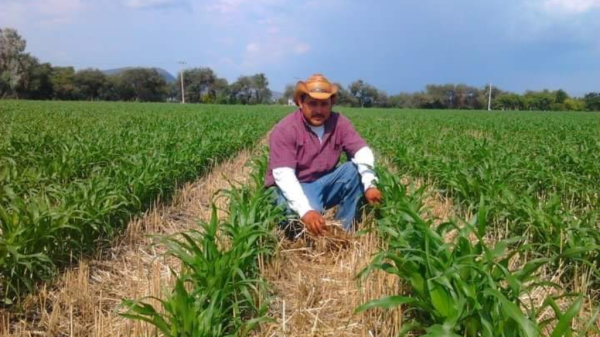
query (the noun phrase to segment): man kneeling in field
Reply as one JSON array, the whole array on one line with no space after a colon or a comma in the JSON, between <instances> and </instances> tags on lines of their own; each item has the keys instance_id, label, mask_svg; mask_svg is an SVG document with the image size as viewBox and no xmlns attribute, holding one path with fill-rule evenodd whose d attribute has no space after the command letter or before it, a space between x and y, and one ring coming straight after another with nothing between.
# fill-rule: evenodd
<instances>
[{"instance_id":1,"label":"man kneeling in field","mask_svg":"<svg viewBox=\"0 0 600 337\"><path fill-rule=\"evenodd\" d=\"M356 218L358 209L364 197L369 204L379 203L382 198L381 192L375 187L374 158L373 153L366 143L358 134L349 120L341 114L332 111L338 89L337 85L332 85L323 75L315 74L306 81L297 83L294 100L299 109L287 116L277 124L270 136L269 142L270 148L269 165L265 182L267 187L277 185L277 203L287 210L288 215L297 214L308 231L320 236L326 229L326 223L322 214L324 210L339 205L335 219L341 221L345 230L350 231ZM302 230L290 222L280 224L288 238L293 238ZM336 167L343 150L349 161Z\"/></svg>"}]
</instances>

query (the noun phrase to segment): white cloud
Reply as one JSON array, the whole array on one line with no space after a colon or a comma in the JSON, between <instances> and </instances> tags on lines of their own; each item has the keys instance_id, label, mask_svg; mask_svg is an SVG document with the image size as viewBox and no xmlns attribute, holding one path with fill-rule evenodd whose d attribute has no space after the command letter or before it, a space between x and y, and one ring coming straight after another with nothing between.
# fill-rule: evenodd
<instances>
[{"instance_id":1,"label":"white cloud","mask_svg":"<svg viewBox=\"0 0 600 337\"><path fill-rule=\"evenodd\" d=\"M22 1L8 0L4 0L2 4L2 9L0 12L0 22L2 22L2 26L18 26L36 24L44 26L65 24L74 20L77 16L87 6L80 0L28 0Z\"/></svg>"},{"instance_id":2,"label":"white cloud","mask_svg":"<svg viewBox=\"0 0 600 337\"><path fill-rule=\"evenodd\" d=\"M261 19L257 21L258 24L265 25L272 25L274 23L272 19Z\"/></svg>"},{"instance_id":3,"label":"white cloud","mask_svg":"<svg viewBox=\"0 0 600 337\"><path fill-rule=\"evenodd\" d=\"M285 60L289 60L296 55L301 55L307 53L312 47L307 43L294 38L275 36L268 39L262 40L260 44L256 42L249 43L246 47L245 53L243 55L239 68L245 72L258 71L264 67L275 64L280 63Z\"/></svg>"},{"instance_id":4,"label":"white cloud","mask_svg":"<svg viewBox=\"0 0 600 337\"><path fill-rule=\"evenodd\" d=\"M600 7L600 0L544 0L543 6L547 11L556 13L575 14L581 14Z\"/></svg>"},{"instance_id":5,"label":"white cloud","mask_svg":"<svg viewBox=\"0 0 600 337\"><path fill-rule=\"evenodd\" d=\"M288 0L216 0L207 6L208 11L214 11L218 12L222 14L227 14L236 13L247 9L260 10L265 7L284 4Z\"/></svg>"},{"instance_id":6,"label":"white cloud","mask_svg":"<svg viewBox=\"0 0 600 337\"><path fill-rule=\"evenodd\" d=\"M280 32L281 30L282 29L278 26L271 26L267 28L267 32L269 32L271 34L276 34Z\"/></svg>"},{"instance_id":7,"label":"white cloud","mask_svg":"<svg viewBox=\"0 0 600 337\"><path fill-rule=\"evenodd\" d=\"M216 40L220 43L227 46L232 46L236 43L236 39L234 37L228 36L224 36L226 37L220 37Z\"/></svg>"},{"instance_id":8,"label":"white cloud","mask_svg":"<svg viewBox=\"0 0 600 337\"><path fill-rule=\"evenodd\" d=\"M133 9L151 9L164 8L185 7L191 6L187 0L126 0L122 3L127 7Z\"/></svg>"},{"instance_id":9,"label":"white cloud","mask_svg":"<svg viewBox=\"0 0 600 337\"><path fill-rule=\"evenodd\" d=\"M297 54L303 54L307 53L310 49L310 45L304 42L299 42L294 48L294 52Z\"/></svg>"},{"instance_id":10,"label":"white cloud","mask_svg":"<svg viewBox=\"0 0 600 337\"><path fill-rule=\"evenodd\" d=\"M231 55L228 64L233 63L238 72L245 73L257 71L263 71L267 68L274 67L293 62L296 57L310 53L312 48L306 39L312 29L316 29L312 25L308 25L299 33L296 28L301 24L306 24L306 20L299 17L297 13L315 9L317 1L297 2L290 0L207 0L197 7L196 13L201 16L204 21L215 27L214 31L219 31L220 39L227 38L235 39L238 48L227 44L228 50L223 50L220 54ZM339 0L322 0L319 9L330 9L339 5Z\"/></svg>"},{"instance_id":11,"label":"white cloud","mask_svg":"<svg viewBox=\"0 0 600 337\"><path fill-rule=\"evenodd\" d=\"M247 45L246 50L247 52L251 53L255 53L261 50L259 44L255 43L251 43Z\"/></svg>"},{"instance_id":12,"label":"white cloud","mask_svg":"<svg viewBox=\"0 0 600 337\"><path fill-rule=\"evenodd\" d=\"M528 46L543 46L548 49L552 46L569 46L569 50L576 51L590 50L596 53L600 48L600 41L597 37L597 32L600 28L600 21L593 17L600 9L600 0L519 0L515 6L509 9L506 24L504 25L507 38L512 42Z\"/></svg>"},{"instance_id":13,"label":"white cloud","mask_svg":"<svg viewBox=\"0 0 600 337\"><path fill-rule=\"evenodd\" d=\"M37 1L32 1L36 4L31 4L29 8L34 7L34 10L36 10L42 14L50 16L62 16L67 15L71 12L76 11L83 9L84 5L81 0L47 0L45 1L39 0Z\"/></svg>"}]
</instances>

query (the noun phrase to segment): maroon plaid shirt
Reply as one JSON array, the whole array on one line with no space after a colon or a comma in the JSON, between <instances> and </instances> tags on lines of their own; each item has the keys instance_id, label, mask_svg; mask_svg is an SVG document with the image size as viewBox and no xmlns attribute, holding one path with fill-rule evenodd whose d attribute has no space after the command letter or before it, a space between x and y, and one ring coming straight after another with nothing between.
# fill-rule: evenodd
<instances>
[{"instance_id":1,"label":"maroon plaid shirt","mask_svg":"<svg viewBox=\"0 0 600 337\"><path fill-rule=\"evenodd\" d=\"M338 162L342 151L344 151L349 159L354 157L355 153L367 144L358 134L349 120L344 116L338 113L332 112L325 124L323 139L321 144L317 136L309 127L301 110L296 110L278 123L270 135L269 142L270 149L268 169L264 184L268 187L275 184L272 172L274 168L289 167L295 169L298 180L302 183L311 182L332 171Z\"/></svg>"}]
</instances>

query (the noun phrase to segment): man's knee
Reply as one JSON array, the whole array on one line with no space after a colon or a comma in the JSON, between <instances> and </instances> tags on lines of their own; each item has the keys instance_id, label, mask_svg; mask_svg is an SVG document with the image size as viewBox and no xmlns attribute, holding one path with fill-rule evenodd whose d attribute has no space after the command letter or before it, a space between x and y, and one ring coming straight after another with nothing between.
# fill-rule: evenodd
<instances>
[{"instance_id":1,"label":"man's knee","mask_svg":"<svg viewBox=\"0 0 600 337\"><path fill-rule=\"evenodd\" d=\"M345 162L347 163L342 164L341 169L343 170L342 175L342 179L346 184L349 189L359 189L362 183L361 182L360 175L358 171L357 167L354 163L350 162Z\"/></svg>"},{"instance_id":2,"label":"man's knee","mask_svg":"<svg viewBox=\"0 0 600 337\"><path fill-rule=\"evenodd\" d=\"M357 166L353 163L349 161L339 166L340 174L340 179L345 180L349 182L355 180L360 180L358 171Z\"/></svg>"}]
</instances>

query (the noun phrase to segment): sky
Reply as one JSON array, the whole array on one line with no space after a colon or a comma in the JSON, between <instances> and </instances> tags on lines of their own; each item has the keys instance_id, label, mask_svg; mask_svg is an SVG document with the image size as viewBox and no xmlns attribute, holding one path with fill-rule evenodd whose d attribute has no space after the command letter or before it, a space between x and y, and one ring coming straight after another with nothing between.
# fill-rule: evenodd
<instances>
[{"instance_id":1,"label":"sky","mask_svg":"<svg viewBox=\"0 0 600 337\"><path fill-rule=\"evenodd\" d=\"M600 0L292 0L0 0L0 27L14 27L27 41L27 50L42 61L55 65L105 69L129 66L161 67L176 75L180 68L178 61L186 61L185 67L209 67L232 83L239 76L264 72L267 76L272 90L283 91L284 86L321 72L331 80L346 85L359 78L391 94L424 90L427 84L461 83L481 87L490 82L501 89L521 93L526 90L563 89L575 97L600 89Z\"/></svg>"}]
</instances>

